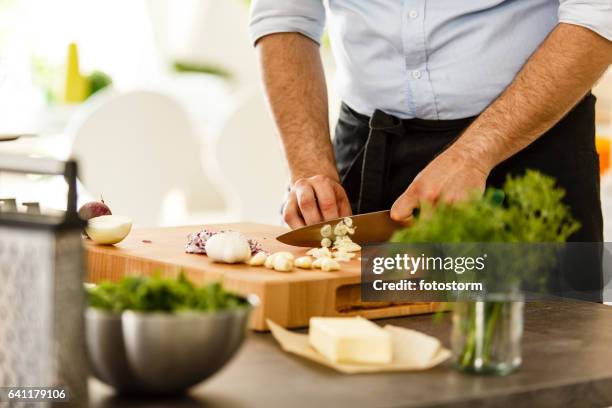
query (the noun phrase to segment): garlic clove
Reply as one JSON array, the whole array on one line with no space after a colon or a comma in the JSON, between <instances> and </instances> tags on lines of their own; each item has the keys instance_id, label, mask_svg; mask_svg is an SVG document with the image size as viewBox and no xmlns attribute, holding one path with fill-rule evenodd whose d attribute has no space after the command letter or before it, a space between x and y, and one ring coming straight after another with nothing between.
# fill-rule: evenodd
<instances>
[{"instance_id":1,"label":"garlic clove","mask_svg":"<svg viewBox=\"0 0 612 408\"><path fill-rule=\"evenodd\" d=\"M292 253L284 251L281 251L274 253L267 257L264 263L264 267L271 269L275 269L274 265L275 261L277 258L281 258L289 260L293 262L295 257Z\"/></svg>"},{"instance_id":2,"label":"garlic clove","mask_svg":"<svg viewBox=\"0 0 612 408\"><path fill-rule=\"evenodd\" d=\"M268 257L266 253L262 251L261 251L252 256L247 263L251 266L260 266L264 265L265 262Z\"/></svg>"},{"instance_id":3,"label":"garlic clove","mask_svg":"<svg viewBox=\"0 0 612 408\"><path fill-rule=\"evenodd\" d=\"M326 258L322 260L321 265L321 270L326 271L335 271L340 270L340 264L335 260L330 258Z\"/></svg>"},{"instance_id":4,"label":"garlic clove","mask_svg":"<svg viewBox=\"0 0 612 408\"><path fill-rule=\"evenodd\" d=\"M311 265L313 269L316 268L321 268L322 262L326 259L331 259L328 257L322 257L315 259L312 263L312 265Z\"/></svg>"},{"instance_id":5,"label":"garlic clove","mask_svg":"<svg viewBox=\"0 0 612 408\"><path fill-rule=\"evenodd\" d=\"M274 258L273 265L273 269L280 272L289 272L293 270L294 263L293 259L283 256L277 256Z\"/></svg>"},{"instance_id":6,"label":"garlic clove","mask_svg":"<svg viewBox=\"0 0 612 408\"><path fill-rule=\"evenodd\" d=\"M299 268L306 269L311 269L313 261L311 257L309 256L304 256L297 258L295 261L295 266Z\"/></svg>"},{"instance_id":7,"label":"garlic clove","mask_svg":"<svg viewBox=\"0 0 612 408\"><path fill-rule=\"evenodd\" d=\"M280 251L273 254L276 256L281 257L283 257L289 259L294 260L295 256L292 253L284 251Z\"/></svg>"},{"instance_id":8,"label":"garlic clove","mask_svg":"<svg viewBox=\"0 0 612 408\"><path fill-rule=\"evenodd\" d=\"M264 266L269 269L273 269L275 254L272 254L268 256L264 262Z\"/></svg>"}]
</instances>

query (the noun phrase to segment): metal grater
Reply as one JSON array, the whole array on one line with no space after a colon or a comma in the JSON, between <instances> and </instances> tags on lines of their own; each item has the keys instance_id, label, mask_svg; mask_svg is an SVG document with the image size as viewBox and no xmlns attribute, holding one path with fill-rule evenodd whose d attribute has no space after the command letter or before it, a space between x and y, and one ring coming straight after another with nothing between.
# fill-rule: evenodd
<instances>
[{"instance_id":1,"label":"metal grater","mask_svg":"<svg viewBox=\"0 0 612 408\"><path fill-rule=\"evenodd\" d=\"M9 402L10 407L87 407L87 381L88 369L86 364L83 328L84 295L83 291L84 271L81 232L84 222L79 219L76 210L76 162L61 162L53 160L0 155L0 171L40 174L63 174L68 184L67 210L62 217L29 213L0 212L0 387L56 387L65 389L69 397L69 403L51 401L37 402L29 401Z\"/></svg>"}]
</instances>

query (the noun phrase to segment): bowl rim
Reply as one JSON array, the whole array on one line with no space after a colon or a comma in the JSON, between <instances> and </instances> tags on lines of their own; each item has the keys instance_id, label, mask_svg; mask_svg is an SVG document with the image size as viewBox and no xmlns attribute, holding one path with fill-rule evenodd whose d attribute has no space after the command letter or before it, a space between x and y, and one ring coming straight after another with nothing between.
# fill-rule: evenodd
<instances>
[{"instance_id":1,"label":"bowl rim","mask_svg":"<svg viewBox=\"0 0 612 408\"><path fill-rule=\"evenodd\" d=\"M189 319L200 318L210 318L214 316L234 315L243 312L250 313L260 304L259 297L253 294L245 296L239 296L248 302L245 304L220 310L210 311L206 311L194 309L187 309L169 312L167 311L145 311L130 309L119 311L108 310L88 305L86 306L85 311L86 316L94 315L98 318L102 317L108 319L122 319L124 314L131 314L142 318L157 317Z\"/></svg>"}]
</instances>

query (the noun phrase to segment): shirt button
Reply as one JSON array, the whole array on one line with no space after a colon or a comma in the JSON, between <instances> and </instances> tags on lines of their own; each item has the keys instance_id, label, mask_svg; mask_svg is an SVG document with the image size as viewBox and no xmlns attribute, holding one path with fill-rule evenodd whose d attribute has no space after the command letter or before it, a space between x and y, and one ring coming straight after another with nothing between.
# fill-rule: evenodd
<instances>
[{"instance_id":1,"label":"shirt button","mask_svg":"<svg viewBox=\"0 0 612 408\"><path fill-rule=\"evenodd\" d=\"M414 70L413 72L412 70L412 75L414 79L420 79L421 77L421 72L418 70Z\"/></svg>"},{"instance_id":2,"label":"shirt button","mask_svg":"<svg viewBox=\"0 0 612 408\"><path fill-rule=\"evenodd\" d=\"M417 17L418 17L418 11L414 10L411 10L409 13L409 17L413 19Z\"/></svg>"}]
</instances>

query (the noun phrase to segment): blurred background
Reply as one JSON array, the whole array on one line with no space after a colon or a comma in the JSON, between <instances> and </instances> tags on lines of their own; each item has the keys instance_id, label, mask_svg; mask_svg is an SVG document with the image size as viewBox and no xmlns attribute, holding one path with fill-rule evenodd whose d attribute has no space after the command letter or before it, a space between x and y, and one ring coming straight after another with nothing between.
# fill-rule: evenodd
<instances>
[{"instance_id":1,"label":"blurred background","mask_svg":"<svg viewBox=\"0 0 612 408\"><path fill-rule=\"evenodd\" d=\"M177 225L234 221L253 221L280 224L279 210L287 185L287 173L273 123L266 109L254 51L248 36L248 0L242 0L104 0L0 0L0 152L59 158L77 157L80 167L80 203L102 197L114 213L131 216L137 226ZM60 178L45 176L19 176L0 173L0 200L15 199L18 203L37 201L44 210L65 207L65 186ZM593 91L599 99L597 127L602 176L602 197L606 221L606 238L612 238L612 183L608 173L612 132L612 74L608 73ZM330 123L335 123L340 102L333 89L334 67L330 49L325 43L322 53L330 90Z\"/></svg>"}]
</instances>

